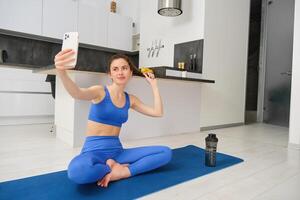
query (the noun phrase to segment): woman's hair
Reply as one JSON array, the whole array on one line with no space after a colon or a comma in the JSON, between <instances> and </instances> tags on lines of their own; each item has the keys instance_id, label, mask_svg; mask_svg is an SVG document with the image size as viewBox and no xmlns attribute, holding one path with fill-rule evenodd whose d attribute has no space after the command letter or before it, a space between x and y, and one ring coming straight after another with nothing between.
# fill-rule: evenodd
<instances>
[{"instance_id":1,"label":"woman's hair","mask_svg":"<svg viewBox=\"0 0 300 200\"><path fill-rule=\"evenodd\" d=\"M112 56L111 56L108 62L107 73L110 73L110 70L112 62L117 59L123 59L127 62L129 66L131 71L137 70L136 69L136 67L135 66L129 57L125 55L121 54L117 54Z\"/></svg>"}]
</instances>

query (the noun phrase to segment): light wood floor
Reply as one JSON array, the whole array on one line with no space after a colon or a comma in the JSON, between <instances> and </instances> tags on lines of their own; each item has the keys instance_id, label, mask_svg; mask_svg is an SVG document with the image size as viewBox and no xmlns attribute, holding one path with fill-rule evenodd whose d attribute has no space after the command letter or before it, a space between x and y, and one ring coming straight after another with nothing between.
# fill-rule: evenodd
<instances>
[{"instance_id":1,"label":"light wood floor","mask_svg":"<svg viewBox=\"0 0 300 200\"><path fill-rule=\"evenodd\" d=\"M204 200L245 200L251 199L256 200L300 200L300 150L287 149L288 137L288 129L264 124L253 124L249 125L215 130L210 132L216 133L219 140L218 151L239 157L246 160L242 163L222 170L169 188L141 198L157 200L161 199ZM10 180L67 169L66 168L72 157L79 153L80 148L72 148L60 141L56 139L54 135L49 132L51 125L47 124L41 125L7 126L0 126L0 182ZM209 132L194 132L181 134L176 136L162 137L131 141L123 141L124 147L128 147L158 144L167 145L173 148L181 147L191 144L204 148L204 139Z\"/></svg>"}]
</instances>

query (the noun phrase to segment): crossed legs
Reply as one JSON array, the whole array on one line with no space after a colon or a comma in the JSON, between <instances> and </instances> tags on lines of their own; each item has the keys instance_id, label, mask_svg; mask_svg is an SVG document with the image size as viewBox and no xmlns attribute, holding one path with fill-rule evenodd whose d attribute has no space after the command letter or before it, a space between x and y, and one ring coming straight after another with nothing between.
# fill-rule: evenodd
<instances>
[{"instance_id":1,"label":"crossed legs","mask_svg":"<svg viewBox=\"0 0 300 200\"><path fill-rule=\"evenodd\" d=\"M70 179L79 184L93 183L98 181L98 185L106 187L110 181L118 180L143 173L157 168L162 166L166 164L170 161L172 156L172 152L170 148L163 146L148 146L144 147L139 147L127 149L123 149L120 154L112 158L104 156L101 152L95 151L87 152L79 155L74 158L69 165L68 170L68 175Z\"/></svg>"}]
</instances>

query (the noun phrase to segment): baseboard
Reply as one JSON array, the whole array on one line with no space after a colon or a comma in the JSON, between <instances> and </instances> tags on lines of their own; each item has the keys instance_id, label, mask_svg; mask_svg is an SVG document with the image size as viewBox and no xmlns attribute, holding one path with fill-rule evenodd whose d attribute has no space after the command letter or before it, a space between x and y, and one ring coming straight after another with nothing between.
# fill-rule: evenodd
<instances>
[{"instance_id":1,"label":"baseboard","mask_svg":"<svg viewBox=\"0 0 300 200\"><path fill-rule=\"evenodd\" d=\"M53 123L54 123L54 115L40 115L36 116L15 116L11 117L11 116L0 117L0 126L9 125L19 125L36 124Z\"/></svg>"},{"instance_id":2,"label":"baseboard","mask_svg":"<svg viewBox=\"0 0 300 200\"><path fill-rule=\"evenodd\" d=\"M288 146L289 149L300 150L300 144L289 143Z\"/></svg>"},{"instance_id":3,"label":"baseboard","mask_svg":"<svg viewBox=\"0 0 300 200\"><path fill-rule=\"evenodd\" d=\"M238 123L226 124L220 125L210 126L204 127L200 127L200 131L214 130L217 129L226 128L238 126L244 125L244 123L242 122Z\"/></svg>"}]
</instances>

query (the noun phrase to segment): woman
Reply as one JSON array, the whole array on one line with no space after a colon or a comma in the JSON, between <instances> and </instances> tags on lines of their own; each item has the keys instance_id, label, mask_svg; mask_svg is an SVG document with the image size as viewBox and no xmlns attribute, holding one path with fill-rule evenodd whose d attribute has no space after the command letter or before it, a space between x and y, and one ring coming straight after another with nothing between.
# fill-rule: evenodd
<instances>
[{"instance_id":1,"label":"woman","mask_svg":"<svg viewBox=\"0 0 300 200\"><path fill-rule=\"evenodd\" d=\"M69 77L66 71L68 65L73 61L72 56L75 52L70 49L59 52L55 57L55 65L57 70L57 74L62 81L65 88L72 97L76 99L91 101L91 106L88 120L86 136L87 136L80 155L73 158L68 167L68 177L75 182L79 184L83 184L96 182L100 187L107 187L109 182L131 177L157 168L166 164L171 160L172 152L169 147L161 146L152 146L124 149L118 137L123 123L127 122L129 107L143 114L154 117L161 117L163 114L163 108L156 80L153 73L143 73L146 79L151 86L154 98L154 106L152 107L146 105L135 96L124 92L124 90L133 73L134 66L127 56L121 55L113 55L109 61L108 75L112 80L112 84L105 86L97 85L86 88L79 88Z\"/></svg>"}]
</instances>

